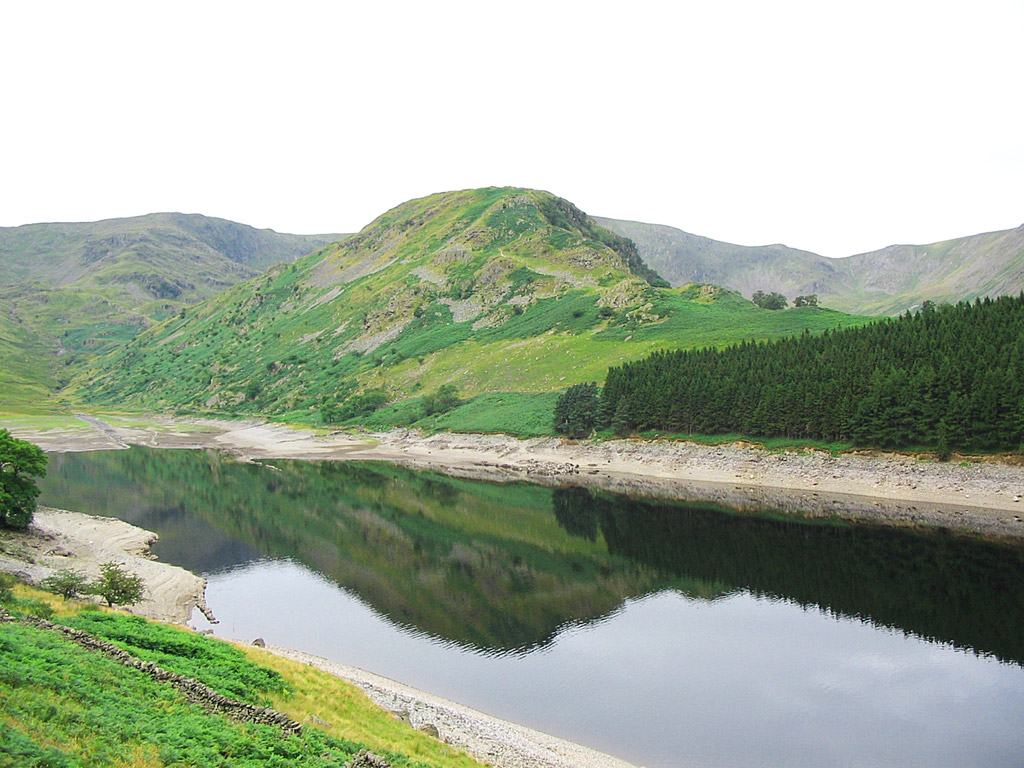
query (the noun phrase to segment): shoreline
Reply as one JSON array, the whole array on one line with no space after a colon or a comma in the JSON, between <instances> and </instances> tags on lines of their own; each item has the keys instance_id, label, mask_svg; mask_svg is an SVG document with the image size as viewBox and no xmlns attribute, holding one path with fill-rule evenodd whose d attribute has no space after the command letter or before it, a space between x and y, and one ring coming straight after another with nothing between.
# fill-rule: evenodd
<instances>
[{"instance_id":1,"label":"shoreline","mask_svg":"<svg viewBox=\"0 0 1024 768\"><path fill-rule=\"evenodd\" d=\"M95 579L101 562L115 561L141 577L145 586L144 599L136 605L119 609L146 618L188 627L196 608L210 617L204 598L206 580L184 569L152 559L148 551L157 538L156 534L120 520L39 506L27 531L4 532L0 540L0 572L9 572L35 585L58 569L73 569ZM371 701L422 731L426 725L434 727L438 739L496 768L636 768L632 764L584 746L506 721L373 673L295 650L274 646L263 646L263 650L312 666L359 687ZM247 646L247 642L218 637L225 641Z\"/></svg>"},{"instance_id":2,"label":"shoreline","mask_svg":"<svg viewBox=\"0 0 1024 768\"><path fill-rule=\"evenodd\" d=\"M875 523L949 528L995 538L1024 539L1023 467L994 463L940 464L894 455L853 454L835 457L819 452L771 452L744 445L707 446L663 441L617 440L597 443L544 438L525 440L493 435L421 434L404 430L355 436L341 433L324 435L259 421L170 420L151 416L146 423L118 424L88 416L82 427L33 433L13 427L11 432L53 452L122 449L135 445L159 448L216 449L250 462L274 459L385 461L465 478L505 482L527 481L555 487L571 485L658 498L731 505L743 513L775 508L805 517L842 518ZM41 507L30 532L36 543L13 557L8 537L0 548L0 568L40 581L40 567L85 569L90 577L100 561L116 560L145 578L149 600L134 607L134 614L185 625L195 607L204 608L205 581L186 570L152 560L147 553L156 535L122 521ZM314 666L357 685L376 703L417 727L433 726L443 741L499 768L632 768L629 763L580 745L501 720L369 672L290 649L267 647L267 651Z\"/></svg>"},{"instance_id":3,"label":"shoreline","mask_svg":"<svg viewBox=\"0 0 1024 768\"><path fill-rule=\"evenodd\" d=\"M840 518L860 522L944 528L995 538L1024 539L1024 466L980 460L939 463L895 453L857 452L835 456L819 451L771 451L741 443L712 446L663 440L618 439L598 442L551 438L520 439L502 435L443 433L428 435L408 430L354 435L340 432L324 435L262 420L226 421L146 416L145 420L81 415L74 429L31 430L9 423L10 432L51 452L120 449L135 445L157 448L202 448L222 450L245 462L278 459L383 461L463 478L499 482L525 481L555 487L570 485L667 500L728 505L743 511L770 509L803 517Z\"/></svg>"},{"instance_id":4,"label":"shoreline","mask_svg":"<svg viewBox=\"0 0 1024 768\"><path fill-rule=\"evenodd\" d=\"M39 506L27 531L6 532L0 542L0 571L7 571L30 583L37 584L55 572L64 569L76 570L90 580L98 576L100 563L114 562L137 574L144 582L144 599L132 606L119 609L150 619L183 625L190 619L195 608L208 613L204 599L206 580L182 568L152 559L149 550L157 538L156 534L115 518L103 517Z\"/></svg>"},{"instance_id":5,"label":"shoreline","mask_svg":"<svg viewBox=\"0 0 1024 768\"><path fill-rule=\"evenodd\" d=\"M267 644L263 650L316 668L347 681L358 687L376 704L419 730L435 729L440 740L495 768L637 768L633 764L582 745L495 717L376 674L307 653Z\"/></svg>"}]
</instances>

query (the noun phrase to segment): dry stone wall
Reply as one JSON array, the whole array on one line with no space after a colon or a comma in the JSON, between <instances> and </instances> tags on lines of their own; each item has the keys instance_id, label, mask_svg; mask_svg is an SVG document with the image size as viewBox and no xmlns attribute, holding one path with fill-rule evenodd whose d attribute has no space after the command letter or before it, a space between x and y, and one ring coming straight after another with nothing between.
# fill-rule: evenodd
<instances>
[{"instance_id":1,"label":"dry stone wall","mask_svg":"<svg viewBox=\"0 0 1024 768\"><path fill-rule=\"evenodd\" d=\"M182 675L165 670L154 663L137 658L112 643L96 637L87 632L51 622L44 619L29 616L19 619L24 624L61 633L73 642L88 650L100 653L126 666L145 672L158 681L168 683L180 691L190 700L210 712L226 715L238 721L264 724L278 727L287 735L300 735L303 727L278 711L225 697L199 681ZM15 621L14 617L5 613L0 617L1 621Z\"/></svg>"}]
</instances>

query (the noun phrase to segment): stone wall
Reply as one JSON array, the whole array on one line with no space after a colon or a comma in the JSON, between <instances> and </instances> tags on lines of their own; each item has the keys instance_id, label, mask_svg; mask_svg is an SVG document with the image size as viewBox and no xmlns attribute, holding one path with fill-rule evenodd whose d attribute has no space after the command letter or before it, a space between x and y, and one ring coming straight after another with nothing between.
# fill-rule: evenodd
<instances>
[{"instance_id":1,"label":"stone wall","mask_svg":"<svg viewBox=\"0 0 1024 768\"><path fill-rule=\"evenodd\" d=\"M168 683L180 691L190 700L210 712L223 714L239 721L265 724L280 727L285 735L297 735L302 733L302 726L276 710L250 704L223 696L199 681L161 668L153 662L144 661L130 654L112 643L96 637L86 632L35 617L27 616L20 619L21 623L40 628L58 632L82 647L102 654L128 667L132 667L148 674L157 681ZM0 621L13 621L18 620L4 612L0 617Z\"/></svg>"}]
</instances>

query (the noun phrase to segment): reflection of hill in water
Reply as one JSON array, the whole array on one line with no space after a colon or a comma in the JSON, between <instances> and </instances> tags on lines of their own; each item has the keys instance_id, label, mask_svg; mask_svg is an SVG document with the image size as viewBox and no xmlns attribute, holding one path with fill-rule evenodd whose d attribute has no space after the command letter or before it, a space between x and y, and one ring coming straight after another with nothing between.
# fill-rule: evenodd
<instances>
[{"instance_id":1,"label":"reflection of hill in water","mask_svg":"<svg viewBox=\"0 0 1024 768\"><path fill-rule=\"evenodd\" d=\"M643 594L661 586L654 572L608 556L605 546L566 534L552 515L551 490L531 485L498 485L460 481L381 464L280 461L271 466L240 464L216 452L133 449L126 451L54 455L44 487L43 503L99 514L113 514L160 533L161 558L200 572L211 572L259 557L289 557L331 578L393 622L454 642L489 651L505 652L533 647L549 641L564 624L597 619L616 609L627 596Z\"/></svg>"},{"instance_id":2,"label":"reflection of hill in water","mask_svg":"<svg viewBox=\"0 0 1024 768\"><path fill-rule=\"evenodd\" d=\"M1024 647L1017 631L1024 618L1024 550L945 535L734 514L713 506L654 503L579 489L550 489L524 484L498 485L453 479L382 464L280 461L272 467L238 463L216 452L133 450L52 456L42 503L98 514L114 514L160 534L159 557L199 572L209 572L261 557L290 557L330 577L395 623L492 653L526 649L549 642L563 626L606 616L628 598L669 587L696 597L710 599L738 588L788 599L1022 662Z\"/></svg>"}]
</instances>

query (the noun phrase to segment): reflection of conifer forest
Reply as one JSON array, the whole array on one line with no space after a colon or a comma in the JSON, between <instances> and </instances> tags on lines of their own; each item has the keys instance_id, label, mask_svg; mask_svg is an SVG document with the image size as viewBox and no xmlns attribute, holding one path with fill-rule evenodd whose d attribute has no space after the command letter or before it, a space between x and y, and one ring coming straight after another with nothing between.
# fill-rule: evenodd
<instances>
[{"instance_id":1,"label":"reflection of conifer forest","mask_svg":"<svg viewBox=\"0 0 1024 768\"><path fill-rule=\"evenodd\" d=\"M553 490L528 484L499 485L460 480L379 464L278 461L271 467L237 463L217 452L133 450L53 456L43 487L43 503L95 514L114 514L160 533L159 557L199 571L212 571L258 557L291 557L350 589L392 622L489 652L524 650L548 642L568 623L597 619L616 609L626 599L665 589L678 589L696 599L713 598L738 590L787 599L1024 663L1024 645L1018 629L1024 622L1024 549L954 536L738 513L709 505L651 502L574 488Z\"/></svg>"},{"instance_id":2,"label":"reflection of conifer forest","mask_svg":"<svg viewBox=\"0 0 1024 768\"><path fill-rule=\"evenodd\" d=\"M743 589L758 595L782 598L987 653L1024 664L1024 639L1019 630L1024 623L1024 548L995 544L941 532L923 533L888 527L810 521L774 516L732 513L721 507L704 504L668 504L573 488L554 491L555 515L567 531L594 541L600 534L611 554L641 562L667 576L680 576L732 590Z\"/></svg>"},{"instance_id":3,"label":"reflection of conifer forest","mask_svg":"<svg viewBox=\"0 0 1024 768\"><path fill-rule=\"evenodd\" d=\"M713 434L728 433L846 441L886 447L933 447L939 449L1018 450L1024 443L1024 293L1018 296L938 308L928 304L917 314L855 328L764 343L745 343L731 348L659 352L644 360L610 369L601 398L605 421L619 428Z\"/></svg>"}]
</instances>

